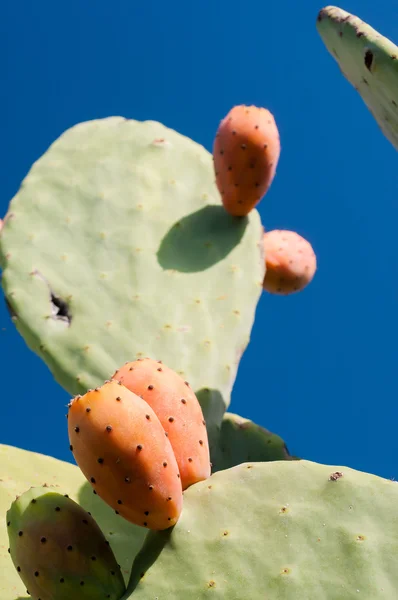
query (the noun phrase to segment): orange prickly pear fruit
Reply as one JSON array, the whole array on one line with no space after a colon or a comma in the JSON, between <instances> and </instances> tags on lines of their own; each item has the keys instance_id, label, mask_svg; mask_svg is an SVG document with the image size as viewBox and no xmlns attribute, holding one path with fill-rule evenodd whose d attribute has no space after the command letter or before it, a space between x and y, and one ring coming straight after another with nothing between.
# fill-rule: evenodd
<instances>
[{"instance_id":1,"label":"orange prickly pear fruit","mask_svg":"<svg viewBox=\"0 0 398 600\"><path fill-rule=\"evenodd\" d=\"M181 512L183 499L180 475L172 447L158 418L151 408L145 401L116 381L109 381L97 389L88 391L84 396L76 396L69 405L68 418L68 430L71 447L75 460L83 473L99 496L120 515L132 523L155 530L167 529L176 523Z\"/></svg>"},{"instance_id":2,"label":"orange prickly pear fruit","mask_svg":"<svg viewBox=\"0 0 398 600\"><path fill-rule=\"evenodd\" d=\"M155 412L168 436L175 455L181 476L182 489L184 490L193 484L210 476L211 468L207 431L201 407L196 396L188 384L177 373L160 362L147 358L127 363L113 375L112 379L120 381L123 385L146 401Z\"/></svg>"},{"instance_id":3,"label":"orange prickly pear fruit","mask_svg":"<svg viewBox=\"0 0 398 600\"><path fill-rule=\"evenodd\" d=\"M263 283L264 290L274 294L287 295L301 290L307 286L314 277L317 267L316 257L311 244L297 233L292 231L282 230L273 230L264 233L263 241L265 254L266 272Z\"/></svg>"},{"instance_id":4,"label":"orange prickly pear fruit","mask_svg":"<svg viewBox=\"0 0 398 600\"><path fill-rule=\"evenodd\" d=\"M273 116L269 110L253 106L234 106L220 124L213 144L213 158L217 185L226 211L235 216L245 216L255 207L268 190L274 178L280 154L280 141L278 129Z\"/></svg>"}]
</instances>

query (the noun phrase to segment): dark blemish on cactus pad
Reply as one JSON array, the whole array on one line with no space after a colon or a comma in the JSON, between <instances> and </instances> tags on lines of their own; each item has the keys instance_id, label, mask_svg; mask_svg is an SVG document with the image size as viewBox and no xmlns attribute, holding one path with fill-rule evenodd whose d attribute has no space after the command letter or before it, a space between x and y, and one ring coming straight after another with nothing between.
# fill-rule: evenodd
<instances>
[{"instance_id":1,"label":"dark blemish on cactus pad","mask_svg":"<svg viewBox=\"0 0 398 600\"><path fill-rule=\"evenodd\" d=\"M161 372L163 370L160 366L159 368L158 366L157 371Z\"/></svg>"},{"instance_id":2,"label":"dark blemish on cactus pad","mask_svg":"<svg viewBox=\"0 0 398 600\"><path fill-rule=\"evenodd\" d=\"M11 523L9 520L7 523L7 527L9 527Z\"/></svg>"},{"instance_id":3,"label":"dark blemish on cactus pad","mask_svg":"<svg viewBox=\"0 0 398 600\"><path fill-rule=\"evenodd\" d=\"M163 467L167 467L167 463L168 464L165 460L163 463Z\"/></svg>"},{"instance_id":4,"label":"dark blemish on cactus pad","mask_svg":"<svg viewBox=\"0 0 398 600\"><path fill-rule=\"evenodd\" d=\"M165 436L168 437L168 432L165 432Z\"/></svg>"},{"instance_id":5,"label":"dark blemish on cactus pad","mask_svg":"<svg viewBox=\"0 0 398 600\"><path fill-rule=\"evenodd\" d=\"M203 445L203 440L199 440L199 444L202 445Z\"/></svg>"},{"instance_id":6,"label":"dark blemish on cactus pad","mask_svg":"<svg viewBox=\"0 0 398 600\"><path fill-rule=\"evenodd\" d=\"M168 419L168 420L170 423L174 422L175 418L174 420L174 417L170 416Z\"/></svg>"},{"instance_id":7,"label":"dark blemish on cactus pad","mask_svg":"<svg viewBox=\"0 0 398 600\"><path fill-rule=\"evenodd\" d=\"M88 521L85 519L82 520L83 524L88 524Z\"/></svg>"},{"instance_id":8,"label":"dark blemish on cactus pad","mask_svg":"<svg viewBox=\"0 0 398 600\"><path fill-rule=\"evenodd\" d=\"M186 399L182 398L181 401L181 403L186 404L187 400L186 402Z\"/></svg>"},{"instance_id":9,"label":"dark blemish on cactus pad","mask_svg":"<svg viewBox=\"0 0 398 600\"><path fill-rule=\"evenodd\" d=\"M248 147L247 146L246 144L241 144L241 149L244 150Z\"/></svg>"},{"instance_id":10,"label":"dark blemish on cactus pad","mask_svg":"<svg viewBox=\"0 0 398 600\"><path fill-rule=\"evenodd\" d=\"M371 50L367 50L365 54L364 61L364 63L367 69L370 71L373 63L374 56Z\"/></svg>"},{"instance_id":11,"label":"dark blemish on cactus pad","mask_svg":"<svg viewBox=\"0 0 398 600\"><path fill-rule=\"evenodd\" d=\"M121 401L121 397L119 396L117 396L116 399L116 401Z\"/></svg>"},{"instance_id":12,"label":"dark blemish on cactus pad","mask_svg":"<svg viewBox=\"0 0 398 600\"><path fill-rule=\"evenodd\" d=\"M188 458L188 462L192 462L193 459L190 457Z\"/></svg>"},{"instance_id":13,"label":"dark blemish on cactus pad","mask_svg":"<svg viewBox=\"0 0 398 600\"><path fill-rule=\"evenodd\" d=\"M118 499L120 500L117 500L117 502L120 506L122 504L122 500Z\"/></svg>"},{"instance_id":14,"label":"dark blemish on cactus pad","mask_svg":"<svg viewBox=\"0 0 398 600\"><path fill-rule=\"evenodd\" d=\"M144 448L143 447L140 443L138 446L137 444L137 450L140 451Z\"/></svg>"},{"instance_id":15,"label":"dark blemish on cactus pad","mask_svg":"<svg viewBox=\"0 0 398 600\"><path fill-rule=\"evenodd\" d=\"M34 504L38 501L36 499L32 499L31 502L33 504ZM45 487L44 485L43 487Z\"/></svg>"},{"instance_id":16,"label":"dark blemish on cactus pad","mask_svg":"<svg viewBox=\"0 0 398 600\"><path fill-rule=\"evenodd\" d=\"M212 581L209 581L208 586L209 588L213 588L216 587L216 584L214 580L210 580Z\"/></svg>"},{"instance_id":17,"label":"dark blemish on cactus pad","mask_svg":"<svg viewBox=\"0 0 398 600\"><path fill-rule=\"evenodd\" d=\"M84 581L81 581L80 584L82 586L84 586Z\"/></svg>"},{"instance_id":18,"label":"dark blemish on cactus pad","mask_svg":"<svg viewBox=\"0 0 398 600\"><path fill-rule=\"evenodd\" d=\"M185 383L185 385L189 387L189 382L187 381L183 382Z\"/></svg>"},{"instance_id":19,"label":"dark blemish on cactus pad","mask_svg":"<svg viewBox=\"0 0 398 600\"><path fill-rule=\"evenodd\" d=\"M75 432L78 433L79 433L80 429L77 425L74 429Z\"/></svg>"},{"instance_id":20,"label":"dark blemish on cactus pad","mask_svg":"<svg viewBox=\"0 0 398 600\"><path fill-rule=\"evenodd\" d=\"M94 561L96 561L96 556L91 556L91 560Z\"/></svg>"},{"instance_id":21,"label":"dark blemish on cactus pad","mask_svg":"<svg viewBox=\"0 0 398 600\"><path fill-rule=\"evenodd\" d=\"M21 567L19 566L17 566L17 571L20 572L21 572Z\"/></svg>"},{"instance_id":22,"label":"dark blemish on cactus pad","mask_svg":"<svg viewBox=\"0 0 398 600\"><path fill-rule=\"evenodd\" d=\"M127 483L131 483L131 478L129 477L125 477L125 480L123 480Z\"/></svg>"},{"instance_id":23,"label":"dark blemish on cactus pad","mask_svg":"<svg viewBox=\"0 0 398 600\"><path fill-rule=\"evenodd\" d=\"M111 425L107 425L106 427L106 431L109 432L113 431L112 430L112 426Z\"/></svg>"},{"instance_id":24,"label":"dark blemish on cactus pad","mask_svg":"<svg viewBox=\"0 0 398 600\"><path fill-rule=\"evenodd\" d=\"M69 447L70 451L74 452L73 451L73 445L70 445Z\"/></svg>"},{"instance_id":25,"label":"dark blemish on cactus pad","mask_svg":"<svg viewBox=\"0 0 398 600\"><path fill-rule=\"evenodd\" d=\"M344 476L342 472L335 472L331 474L329 478L329 481L335 481Z\"/></svg>"},{"instance_id":26,"label":"dark blemish on cactus pad","mask_svg":"<svg viewBox=\"0 0 398 600\"><path fill-rule=\"evenodd\" d=\"M171 501L172 499L172 497L168 497L167 500L167 501Z\"/></svg>"},{"instance_id":27,"label":"dark blemish on cactus pad","mask_svg":"<svg viewBox=\"0 0 398 600\"><path fill-rule=\"evenodd\" d=\"M18 534L20 537L23 535L23 531L19 531Z\"/></svg>"},{"instance_id":28,"label":"dark blemish on cactus pad","mask_svg":"<svg viewBox=\"0 0 398 600\"><path fill-rule=\"evenodd\" d=\"M103 464L104 460L103 458L99 457L97 460L97 461L99 464Z\"/></svg>"},{"instance_id":29,"label":"dark blemish on cactus pad","mask_svg":"<svg viewBox=\"0 0 398 600\"><path fill-rule=\"evenodd\" d=\"M40 541L42 542L40 543L46 543L47 539L44 537L42 537Z\"/></svg>"},{"instance_id":30,"label":"dark blemish on cactus pad","mask_svg":"<svg viewBox=\"0 0 398 600\"><path fill-rule=\"evenodd\" d=\"M37 577L39 576L39 572L37 571L35 571L34 576Z\"/></svg>"},{"instance_id":31,"label":"dark blemish on cactus pad","mask_svg":"<svg viewBox=\"0 0 398 600\"><path fill-rule=\"evenodd\" d=\"M149 515L149 511L145 511L144 513L147 517Z\"/></svg>"},{"instance_id":32,"label":"dark blemish on cactus pad","mask_svg":"<svg viewBox=\"0 0 398 600\"><path fill-rule=\"evenodd\" d=\"M91 483L95 484L96 482L95 478L93 477L91 477L90 480Z\"/></svg>"},{"instance_id":33,"label":"dark blemish on cactus pad","mask_svg":"<svg viewBox=\"0 0 398 600\"><path fill-rule=\"evenodd\" d=\"M116 510L115 509L115 514L118 515L119 515L119 512Z\"/></svg>"},{"instance_id":34,"label":"dark blemish on cactus pad","mask_svg":"<svg viewBox=\"0 0 398 600\"><path fill-rule=\"evenodd\" d=\"M16 320L18 317L17 313L15 312L6 296L5 299L6 306L12 320Z\"/></svg>"},{"instance_id":35,"label":"dark blemish on cactus pad","mask_svg":"<svg viewBox=\"0 0 398 600\"><path fill-rule=\"evenodd\" d=\"M153 390L154 388L154 386L152 385L148 385L148 390Z\"/></svg>"},{"instance_id":36,"label":"dark blemish on cactus pad","mask_svg":"<svg viewBox=\"0 0 398 600\"><path fill-rule=\"evenodd\" d=\"M177 473L177 478L180 478L180 473Z\"/></svg>"},{"instance_id":37,"label":"dark blemish on cactus pad","mask_svg":"<svg viewBox=\"0 0 398 600\"><path fill-rule=\"evenodd\" d=\"M59 512L61 510L60 507L57 506L55 509L56 512Z\"/></svg>"},{"instance_id":38,"label":"dark blemish on cactus pad","mask_svg":"<svg viewBox=\"0 0 398 600\"><path fill-rule=\"evenodd\" d=\"M150 420L150 415L148 414L146 414L146 419L149 420Z\"/></svg>"},{"instance_id":39,"label":"dark blemish on cactus pad","mask_svg":"<svg viewBox=\"0 0 398 600\"><path fill-rule=\"evenodd\" d=\"M143 526L146 527L147 527L148 523L147 522L143 522Z\"/></svg>"},{"instance_id":40,"label":"dark blemish on cactus pad","mask_svg":"<svg viewBox=\"0 0 398 600\"><path fill-rule=\"evenodd\" d=\"M86 410L87 413L91 412L91 408L89 407L87 407Z\"/></svg>"},{"instance_id":41,"label":"dark blemish on cactus pad","mask_svg":"<svg viewBox=\"0 0 398 600\"><path fill-rule=\"evenodd\" d=\"M154 487L153 485L149 485L148 488L150 491L153 491Z\"/></svg>"}]
</instances>

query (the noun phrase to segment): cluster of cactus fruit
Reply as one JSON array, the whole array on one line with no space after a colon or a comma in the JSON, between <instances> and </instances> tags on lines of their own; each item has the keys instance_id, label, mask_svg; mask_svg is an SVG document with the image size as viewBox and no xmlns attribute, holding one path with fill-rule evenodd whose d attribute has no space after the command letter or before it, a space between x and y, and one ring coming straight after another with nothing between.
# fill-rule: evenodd
<instances>
[{"instance_id":1,"label":"cluster of cactus fruit","mask_svg":"<svg viewBox=\"0 0 398 600\"><path fill-rule=\"evenodd\" d=\"M276 174L280 151L279 132L273 115L265 108L241 105L233 107L217 128L212 153L159 123L110 118L81 124L65 133L33 167L1 223L0 252L3 291L13 320L29 347L42 357L58 382L73 396L66 414L70 447L77 466L25 452L23 461L14 448L0 447L6 471L0 483L0 507L14 495L6 515L8 554L0 562L6 575L0 584L1 600L22 598L21 581L33 600L53 600L206 598L210 593L229 600L251 598L348 600L359 597L371 600L396 597L398 578L393 557L398 550L398 524L390 517L398 499L398 488L394 482L346 468L320 465L291 456L281 438L247 420L226 411L240 358L248 342L260 292L287 295L301 291L312 281L318 264L311 244L294 231L265 231L255 208L268 191ZM351 22L331 7L320 12L318 22L322 30L325 18L347 28ZM10 574L5 565L10 555L16 569ZM92 289L98 292L93 306Z\"/></svg>"}]
</instances>

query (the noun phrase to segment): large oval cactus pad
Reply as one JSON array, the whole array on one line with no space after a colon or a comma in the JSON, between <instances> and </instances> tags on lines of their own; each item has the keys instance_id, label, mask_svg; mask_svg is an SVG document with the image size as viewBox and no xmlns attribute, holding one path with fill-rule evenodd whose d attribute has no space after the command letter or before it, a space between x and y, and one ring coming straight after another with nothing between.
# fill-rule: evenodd
<instances>
[{"instance_id":1,"label":"large oval cactus pad","mask_svg":"<svg viewBox=\"0 0 398 600\"><path fill-rule=\"evenodd\" d=\"M6 513L17 496L23 493L33 486L49 485L49 491L53 490L62 494L68 494L70 498L78 502L83 508L91 513L109 542L121 567L125 580L129 577L131 565L147 534L147 530L129 523L120 517L97 496L93 495L91 488L78 467L51 457L5 445L0 445L0 513L2 520L0 527L0 600L15 600L19 597L26 598L26 589L13 565L8 550L8 538L6 524Z\"/></svg>"},{"instance_id":2,"label":"large oval cactus pad","mask_svg":"<svg viewBox=\"0 0 398 600\"><path fill-rule=\"evenodd\" d=\"M205 419L219 423L228 404L239 361L249 339L265 269L261 244L263 230L258 212L254 211L246 218L235 218L224 212L214 178L212 156L200 145L157 122L139 122L116 117L79 124L65 132L33 166L10 205L0 239L0 253L3 272L2 285L17 327L30 348L46 362L58 382L73 395L100 384L126 361L146 356L162 361L187 379L195 391L210 390L213 398L205 398Z\"/></svg>"},{"instance_id":3,"label":"large oval cactus pad","mask_svg":"<svg viewBox=\"0 0 398 600\"><path fill-rule=\"evenodd\" d=\"M188 489L184 495L184 508L180 519L173 529L160 534L150 532L134 564L125 600L207 599L211 597L232 600L344 600L391 600L396 597L398 586L398 571L395 564L398 551L398 483L343 467L326 466L303 460L259 463L246 463L218 473Z\"/></svg>"},{"instance_id":4,"label":"large oval cactus pad","mask_svg":"<svg viewBox=\"0 0 398 600\"><path fill-rule=\"evenodd\" d=\"M319 33L328 50L336 60L344 76L355 87L377 122L386 138L398 149L398 48L395 44L357 17L335 6L329 6L322 9L318 14L317 27Z\"/></svg>"}]
</instances>

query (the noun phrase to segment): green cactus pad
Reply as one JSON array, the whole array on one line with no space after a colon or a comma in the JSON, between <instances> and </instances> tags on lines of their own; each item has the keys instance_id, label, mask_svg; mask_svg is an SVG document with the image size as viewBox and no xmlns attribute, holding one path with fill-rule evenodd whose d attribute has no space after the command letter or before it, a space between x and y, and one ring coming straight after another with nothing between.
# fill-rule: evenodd
<instances>
[{"instance_id":1,"label":"green cactus pad","mask_svg":"<svg viewBox=\"0 0 398 600\"><path fill-rule=\"evenodd\" d=\"M146 356L163 361L186 378L197 393L206 388L210 395L203 406L207 423L219 425L229 401L240 358L249 340L265 269L262 245L263 229L258 212L254 211L246 218L235 218L225 213L215 183L212 155L197 143L157 122L139 122L117 117L80 124L65 132L33 166L10 205L0 239L0 256L3 272L2 285L17 328L30 348L44 360L59 383L71 394L81 393L100 384L125 362Z\"/></svg>"},{"instance_id":2,"label":"green cactus pad","mask_svg":"<svg viewBox=\"0 0 398 600\"><path fill-rule=\"evenodd\" d=\"M109 542L121 567L124 577L127 582L131 569L131 565L147 534L147 530L134 526L115 514L98 496L93 495L91 487L77 466L43 455L4 445L0 445L0 462L1 466L0 493L0 512L2 519L0 526L0 600L14 600L26 597L26 590L13 565L8 550L8 537L5 519L6 513L16 496L22 494L32 486L42 486L46 483L49 490L68 495L85 509L91 513Z\"/></svg>"},{"instance_id":3,"label":"green cactus pad","mask_svg":"<svg viewBox=\"0 0 398 600\"><path fill-rule=\"evenodd\" d=\"M322 465L302 460L248 463L214 474L207 480L194 485L185 492L182 516L173 529L158 533L151 531L135 561L125 600L209 599L214 598L233 600L311 600L390 600L397 597L398 573L396 562L398 551L398 483L348 468Z\"/></svg>"},{"instance_id":4,"label":"green cactus pad","mask_svg":"<svg viewBox=\"0 0 398 600\"><path fill-rule=\"evenodd\" d=\"M261 462L281 460L294 460L298 459L290 454L285 443L281 437L256 424L252 421L232 413L226 413L222 422L219 439L211 458L212 462L212 473L227 469L245 462Z\"/></svg>"},{"instance_id":5,"label":"green cactus pad","mask_svg":"<svg viewBox=\"0 0 398 600\"><path fill-rule=\"evenodd\" d=\"M75 597L81 600L91 600L95 598L108 598L112 600L119 600L126 590L123 576L109 543L91 514L70 498L45 486L31 488L15 499L7 512L6 516L11 558L20 577L35 600L70 600Z\"/></svg>"},{"instance_id":6,"label":"green cactus pad","mask_svg":"<svg viewBox=\"0 0 398 600\"><path fill-rule=\"evenodd\" d=\"M380 127L386 138L398 149L398 47L392 42L357 17L339 8L330 5L318 13L317 27L318 31L327 49L336 60L343 74L359 93Z\"/></svg>"}]
</instances>

